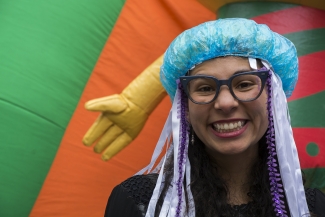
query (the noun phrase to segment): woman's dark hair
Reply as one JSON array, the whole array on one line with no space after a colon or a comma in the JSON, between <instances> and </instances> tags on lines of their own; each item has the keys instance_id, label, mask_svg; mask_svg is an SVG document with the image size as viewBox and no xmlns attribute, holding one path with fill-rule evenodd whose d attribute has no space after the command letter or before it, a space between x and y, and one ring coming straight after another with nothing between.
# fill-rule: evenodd
<instances>
[{"instance_id":1,"label":"woman's dark hair","mask_svg":"<svg viewBox=\"0 0 325 217\"><path fill-rule=\"evenodd\" d=\"M218 174L218 170L212 163L205 149L205 146L195 134L193 134L195 143L189 145L188 155L191 163L191 189L195 204L196 217L207 217L211 216L216 217L234 216L233 210L227 202L227 196L228 192L226 183ZM252 168L250 176L250 189L248 195L251 201L245 212L249 216L256 216L271 217L275 216L274 209L272 205L272 200L269 188L269 183L267 167L267 146L265 136L263 136L259 142L259 156ZM155 216L158 216L167 191L173 176L173 155L168 161L165 170L166 177L162 193L158 200ZM192 131L191 129L190 138L192 137Z\"/></svg>"}]
</instances>

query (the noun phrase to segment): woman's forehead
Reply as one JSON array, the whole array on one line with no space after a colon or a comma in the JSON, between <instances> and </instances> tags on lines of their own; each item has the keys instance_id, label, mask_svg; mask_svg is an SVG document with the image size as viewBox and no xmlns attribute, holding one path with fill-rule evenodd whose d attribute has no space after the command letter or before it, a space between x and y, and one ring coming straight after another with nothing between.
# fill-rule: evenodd
<instances>
[{"instance_id":1,"label":"woman's forehead","mask_svg":"<svg viewBox=\"0 0 325 217\"><path fill-rule=\"evenodd\" d=\"M252 69L249 64L248 58L232 56L229 56L225 57L220 57L205 61L197 65L191 70L190 69L189 75L197 75L201 74L206 75L219 74L217 75L224 76L222 75L228 76L239 72L243 72L252 70Z\"/></svg>"}]
</instances>

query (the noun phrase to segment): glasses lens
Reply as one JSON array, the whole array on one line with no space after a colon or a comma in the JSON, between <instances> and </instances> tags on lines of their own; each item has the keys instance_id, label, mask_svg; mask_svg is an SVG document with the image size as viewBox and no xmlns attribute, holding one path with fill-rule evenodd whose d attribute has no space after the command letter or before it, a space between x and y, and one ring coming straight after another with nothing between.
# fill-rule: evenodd
<instances>
[{"instance_id":1,"label":"glasses lens","mask_svg":"<svg viewBox=\"0 0 325 217\"><path fill-rule=\"evenodd\" d=\"M240 75L235 77L232 81L231 87L232 87L233 92L239 100L246 101L253 100L259 95L262 90L262 83L261 78L256 75L251 75L247 74L249 75Z\"/></svg>"},{"instance_id":2,"label":"glasses lens","mask_svg":"<svg viewBox=\"0 0 325 217\"><path fill-rule=\"evenodd\" d=\"M188 92L190 96L192 99L193 100L199 103L207 103L213 100L214 97L216 93L217 88L217 84L216 83L213 79L207 78L198 78L191 80L188 84L187 89L188 87Z\"/></svg>"}]
</instances>

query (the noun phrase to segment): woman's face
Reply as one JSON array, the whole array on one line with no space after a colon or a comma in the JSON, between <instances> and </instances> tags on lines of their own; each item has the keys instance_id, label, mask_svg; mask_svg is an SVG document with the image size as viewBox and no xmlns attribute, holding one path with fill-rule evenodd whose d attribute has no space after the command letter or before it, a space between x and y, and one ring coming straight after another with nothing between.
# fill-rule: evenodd
<instances>
[{"instance_id":1,"label":"woman's face","mask_svg":"<svg viewBox=\"0 0 325 217\"><path fill-rule=\"evenodd\" d=\"M259 98L250 102L241 102L235 99L231 94L228 87L224 85L220 89L218 96L214 102L202 105L196 104L189 100L189 109L188 118L196 134L206 146L208 153L216 157L243 154L248 157L257 154L257 143L266 131L268 126L267 105L267 95L265 87ZM204 62L196 67L191 71L191 75L210 75L222 80L228 79L237 72L252 71L247 58L233 57L229 56L215 59ZM235 128L231 130L218 130L218 128Z\"/></svg>"}]
</instances>

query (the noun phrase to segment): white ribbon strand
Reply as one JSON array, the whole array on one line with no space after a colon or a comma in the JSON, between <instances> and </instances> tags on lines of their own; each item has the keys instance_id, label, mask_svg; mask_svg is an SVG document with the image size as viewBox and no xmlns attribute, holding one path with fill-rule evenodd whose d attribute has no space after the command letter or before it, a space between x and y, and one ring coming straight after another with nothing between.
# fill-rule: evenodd
<instances>
[{"instance_id":1,"label":"white ribbon strand","mask_svg":"<svg viewBox=\"0 0 325 217\"><path fill-rule=\"evenodd\" d=\"M275 133L275 137L276 147L279 164L280 171L285 192L292 217L299 217L309 213L308 206L307 206L304 188L302 180L301 170L295 142L293 136L293 134L289 119L288 118L288 110L286 98L285 94L282 88L282 83L280 79L276 74L272 72L272 97L273 113Z\"/></svg>"}]
</instances>

